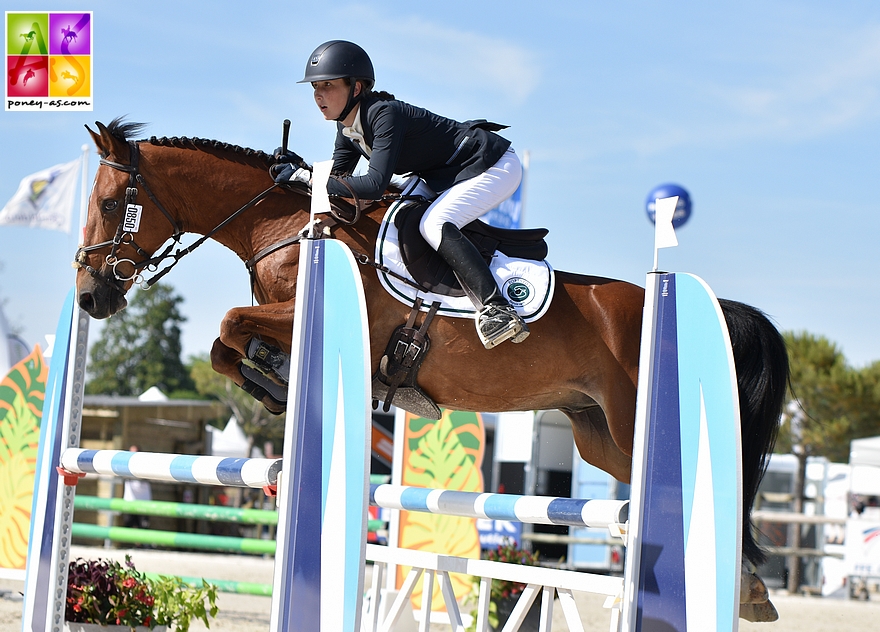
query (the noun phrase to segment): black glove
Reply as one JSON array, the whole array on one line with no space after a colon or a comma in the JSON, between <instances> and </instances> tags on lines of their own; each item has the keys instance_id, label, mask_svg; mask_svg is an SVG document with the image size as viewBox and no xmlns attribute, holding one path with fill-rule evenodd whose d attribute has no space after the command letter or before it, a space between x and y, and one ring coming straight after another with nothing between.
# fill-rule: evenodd
<instances>
[{"instance_id":1,"label":"black glove","mask_svg":"<svg viewBox=\"0 0 880 632\"><path fill-rule=\"evenodd\" d=\"M273 153L273 157L276 163L287 163L302 164L302 158L297 154L289 150L285 150L281 147L277 147Z\"/></svg>"},{"instance_id":2,"label":"black glove","mask_svg":"<svg viewBox=\"0 0 880 632\"><path fill-rule=\"evenodd\" d=\"M275 182L281 184L291 182L301 182L310 185L312 173L306 169L294 166L294 164L278 162L270 168L270 172Z\"/></svg>"}]
</instances>

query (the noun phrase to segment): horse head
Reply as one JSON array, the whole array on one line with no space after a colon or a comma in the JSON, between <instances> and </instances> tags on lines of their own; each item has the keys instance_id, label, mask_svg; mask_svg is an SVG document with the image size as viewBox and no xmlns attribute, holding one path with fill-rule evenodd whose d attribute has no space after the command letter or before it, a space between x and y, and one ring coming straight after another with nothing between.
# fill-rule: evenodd
<instances>
[{"instance_id":1,"label":"horse head","mask_svg":"<svg viewBox=\"0 0 880 632\"><path fill-rule=\"evenodd\" d=\"M100 155L100 164L89 200L88 213L82 244L76 255L78 302L81 308L94 318L107 318L124 308L127 303L125 295L132 285L143 281L142 273L157 262L153 255L169 237L177 238L182 233L176 221L156 200L147 187L139 166L139 152L137 144L128 140L129 135L142 129L143 124L127 123L115 118L108 127L97 121L98 133L87 127Z\"/></svg>"}]
</instances>

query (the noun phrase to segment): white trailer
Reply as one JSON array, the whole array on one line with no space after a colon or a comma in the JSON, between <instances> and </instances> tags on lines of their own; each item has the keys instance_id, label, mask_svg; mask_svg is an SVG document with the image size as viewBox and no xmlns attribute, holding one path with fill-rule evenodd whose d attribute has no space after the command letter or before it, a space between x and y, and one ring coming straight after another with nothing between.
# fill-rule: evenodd
<instances>
[{"instance_id":1,"label":"white trailer","mask_svg":"<svg viewBox=\"0 0 880 632\"><path fill-rule=\"evenodd\" d=\"M880 436L853 440L851 444L850 458L851 472L851 484L850 491L853 508L847 520L845 541L844 564L849 586L849 593L851 597L867 599L872 590L876 591L880 583Z\"/></svg>"}]
</instances>

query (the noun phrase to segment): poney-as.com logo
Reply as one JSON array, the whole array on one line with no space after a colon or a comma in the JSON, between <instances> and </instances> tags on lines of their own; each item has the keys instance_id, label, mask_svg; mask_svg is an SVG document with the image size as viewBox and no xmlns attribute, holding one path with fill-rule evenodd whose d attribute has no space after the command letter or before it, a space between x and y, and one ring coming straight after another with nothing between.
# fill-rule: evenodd
<instances>
[{"instance_id":1,"label":"poney-as.com logo","mask_svg":"<svg viewBox=\"0 0 880 632\"><path fill-rule=\"evenodd\" d=\"M93 111L92 70L93 41L92 12L18 12L6 11L5 16L6 38L6 71L5 111Z\"/></svg>"}]
</instances>

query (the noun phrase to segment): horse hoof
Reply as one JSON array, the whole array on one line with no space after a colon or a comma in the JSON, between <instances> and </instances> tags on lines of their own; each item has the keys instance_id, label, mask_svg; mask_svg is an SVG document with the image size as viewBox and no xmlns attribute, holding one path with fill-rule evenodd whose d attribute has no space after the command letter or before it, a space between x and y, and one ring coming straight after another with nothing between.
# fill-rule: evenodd
<instances>
[{"instance_id":1,"label":"horse hoof","mask_svg":"<svg viewBox=\"0 0 880 632\"><path fill-rule=\"evenodd\" d=\"M741 577L740 604L754 604L767 602L769 598L769 593L763 581L755 574L743 569Z\"/></svg>"},{"instance_id":2,"label":"horse hoof","mask_svg":"<svg viewBox=\"0 0 880 632\"><path fill-rule=\"evenodd\" d=\"M751 622L773 622L778 620L779 616L775 607L769 600L762 603L740 603L739 617Z\"/></svg>"},{"instance_id":3,"label":"horse hoof","mask_svg":"<svg viewBox=\"0 0 880 632\"><path fill-rule=\"evenodd\" d=\"M262 400L265 409L270 413L274 415L279 415L286 412L286 406L277 401L270 397L267 397Z\"/></svg>"},{"instance_id":4,"label":"horse hoof","mask_svg":"<svg viewBox=\"0 0 880 632\"><path fill-rule=\"evenodd\" d=\"M286 412L286 402L280 401L274 398L271 393L261 386L250 380L245 379L240 388L262 403L268 412L277 415Z\"/></svg>"}]
</instances>

